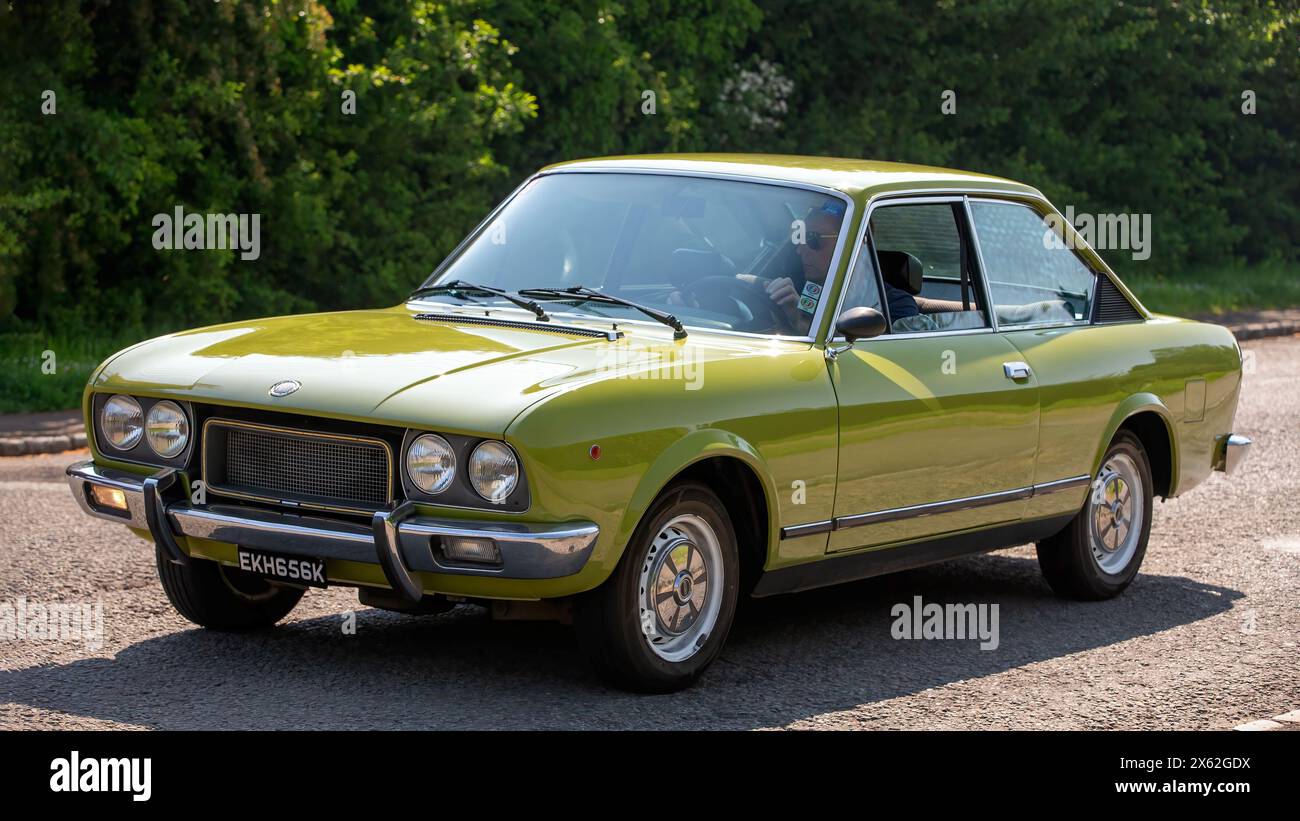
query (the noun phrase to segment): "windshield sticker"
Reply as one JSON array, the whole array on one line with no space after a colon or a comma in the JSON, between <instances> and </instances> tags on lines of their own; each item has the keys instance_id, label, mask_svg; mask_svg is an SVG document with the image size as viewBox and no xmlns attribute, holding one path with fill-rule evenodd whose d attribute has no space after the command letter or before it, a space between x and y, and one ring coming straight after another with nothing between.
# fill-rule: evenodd
<instances>
[{"instance_id":1,"label":"windshield sticker","mask_svg":"<svg viewBox=\"0 0 1300 821\"><path fill-rule=\"evenodd\" d=\"M805 283L798 305L799 310L811 314L815 312L816 306L822 290L822 287L816 283L809 281Z\"/></svg>"}]
</instances>

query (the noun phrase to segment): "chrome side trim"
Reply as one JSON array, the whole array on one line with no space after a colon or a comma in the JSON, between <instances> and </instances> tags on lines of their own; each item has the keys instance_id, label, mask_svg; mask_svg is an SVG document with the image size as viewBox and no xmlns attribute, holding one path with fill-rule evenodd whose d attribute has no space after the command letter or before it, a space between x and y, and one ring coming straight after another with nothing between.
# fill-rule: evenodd
<instances>
[{"instance_id":1,"label":"chrome side trim","mask_svg":"<svg viewBox=\"0 0 1300 821\"><path fill-rule=\"evenodd\" d=\"M1091 477L1086 474L993 493L838 517L832 520L807 523L783 527L779 533L782 540L880 523L961 511L1025 499L1085 487L1090 483Z\"/></svg>"},{"instance_id":2,"label":"chrome side trim","mask_svg":"<svg viewBox=\"0 0 1300 821\"><path fill-rule=\"evenodd\" d=\"M1030 498L1033 494L1033 487L1026 486L1021 488L950 500L889 509L835 518L835 530L899 520L955 512Z\"/></svg>"},{"instance_id":3,"label":"chrome side trim","mask_svg":"<svg viewBox=\"0 0 1300 821\"><path fill-rule=\"evenodd\" d=\"M834 529L834 523L831 519L809 523L794 525L781 528L780 535L781 540L797 538L829 532Z\"/></svg>"},{"instance_id":4,"label":"chrome side trim","mask_svg":"<svg viewBox=\"0 0 1300 821\"><path fill-rule=\"evenodd\" d=\"M1089 485L1091 481L1091 477L1087 474L1033 485L1033 495L1038 496L1075 489Z\"/></svg>"}]
</instances>

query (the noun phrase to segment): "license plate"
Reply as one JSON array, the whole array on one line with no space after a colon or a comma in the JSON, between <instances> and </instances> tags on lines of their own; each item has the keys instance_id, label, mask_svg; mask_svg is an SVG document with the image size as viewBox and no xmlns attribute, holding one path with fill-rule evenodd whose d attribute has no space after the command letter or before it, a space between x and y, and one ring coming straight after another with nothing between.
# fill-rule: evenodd
<instances>
[{"instance_id":1,"label":"license plate","mask_svg":"<svg viewBox=\"0 0 1300 821\"><path fill-rule=\"evenodd\" d=\"M323 588L327 586L324 559L282 555L238 547L238 562L241 569L275 580L289 583Z\"/></svg>"}]
</instances>

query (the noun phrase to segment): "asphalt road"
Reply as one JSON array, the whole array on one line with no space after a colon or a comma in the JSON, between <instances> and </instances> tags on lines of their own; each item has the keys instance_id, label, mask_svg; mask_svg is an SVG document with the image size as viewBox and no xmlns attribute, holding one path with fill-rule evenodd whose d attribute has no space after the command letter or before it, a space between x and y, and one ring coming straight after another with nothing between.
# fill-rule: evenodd
<instances>
[{"instance_id":1,"label":"asphalt road","mask_svg":"<svg viewBox=\"0 0 1300 821\"><path fill-rule=\"evenodd\" d=\"M724 654L701 683L687 693L649 698L606 688L584 665L569 629L553 623L492 622L482 609L464 606L442 616L407 617L359 607L353 590L312 591L279 629L256 635L221 635L196 629L172 611L156 579L151 545L77 510L61 474L79 454L0 459L0 604L103 603L103 644L95 650L83 639L0 639L0 727L9 728L1061 728L1225 728L1300 708L1300 342L1300 336L1247 343L1255 364L1246 380L1236 428L1258 442L1242 474L1229 479L1219 475L1182 498L1158 505L1144 570L1123 597L1105 603L1076 603L1055 599L1042 580L1029 546L865 582L754 603L735 628ZM893 639L891 608L920 594L925 602L999 604L1000 642L996 650L981 650L978 641ZM354 636L341 630L348 610L356 612Z\"/></svg>"}]
</instances>

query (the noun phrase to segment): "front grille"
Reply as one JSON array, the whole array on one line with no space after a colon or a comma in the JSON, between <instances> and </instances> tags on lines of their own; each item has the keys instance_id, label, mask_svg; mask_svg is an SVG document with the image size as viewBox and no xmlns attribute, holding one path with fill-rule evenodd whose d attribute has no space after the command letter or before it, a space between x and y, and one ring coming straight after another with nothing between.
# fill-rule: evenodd
<instances>
[{"instance_id":1,"label":"front grille","mask_svg":"<svg viewBox=\"0 0 1300 821\"><path fill-rule=\"evenodd\" d=\"M215 493L316 507L371 511L385 506L392 498L392 461L390 448L382 440L279 428L215 419L205 425L204 446L204 473L208 488Z\"/></svg>"},{"instance_id":2,"label":"front grille","mask_svg":"<svg viewBox=\"0 0 1300 821\"><path fill-rule=\"evenodd\" d=\"M1141 320L1142 316L1113 282L1106 275L1098 275L1096 294L1096 321L1100 323L1136 321Z\"/></svg>"}]
</instances>

